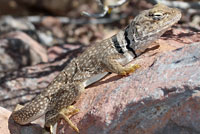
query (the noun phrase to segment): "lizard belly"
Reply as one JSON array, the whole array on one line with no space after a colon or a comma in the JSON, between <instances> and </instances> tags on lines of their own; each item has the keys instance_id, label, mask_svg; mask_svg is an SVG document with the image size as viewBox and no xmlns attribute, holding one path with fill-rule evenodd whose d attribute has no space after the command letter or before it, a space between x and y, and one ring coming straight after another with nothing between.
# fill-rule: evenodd
<instances>
[{"instance_id":1,"label":"lizard belly","mask_svg":"<svg viewBox=\"0 0 200 134\"><path fill-rule=\"evenodd\" d=\"M98 81L104 77L108 74L108 72L104 72L93 76L85 81L84 82L84 87L86 87Z\"/></svg>"}]
</instances>

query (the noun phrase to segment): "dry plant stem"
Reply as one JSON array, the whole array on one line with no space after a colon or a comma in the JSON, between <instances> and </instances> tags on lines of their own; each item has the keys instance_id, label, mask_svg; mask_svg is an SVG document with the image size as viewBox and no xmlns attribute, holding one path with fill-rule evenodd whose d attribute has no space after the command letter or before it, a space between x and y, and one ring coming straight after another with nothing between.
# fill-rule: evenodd
<instances>
[{"instance_id":1,"label":"dry plant stem","mask_svg":"<svg viewBox=\"0 0 200 134\"><path fill-rule=\"evenodd\" d=\"M112 12L110 11L114 8L121 6L127 2L129 0L121 0L117 1L114 5L105 5L107 4L104 5L101 0L96 0L100 9L102 9L102 12L95 14L91 14L87 12L83 11L82 14L83 15L90 17L96 18L100 18L105 16L107 14Z\"/></svg>"}]
</instances>

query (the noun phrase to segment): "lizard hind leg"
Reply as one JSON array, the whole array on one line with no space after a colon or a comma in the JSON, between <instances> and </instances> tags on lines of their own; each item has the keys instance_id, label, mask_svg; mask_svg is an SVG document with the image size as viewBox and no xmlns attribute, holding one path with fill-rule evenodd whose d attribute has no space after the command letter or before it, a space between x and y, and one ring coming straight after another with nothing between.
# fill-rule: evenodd
<instances>
[{"instance_id":1,"label":"lizard hind leg","mask_svg":"<svg viewBox=\"0 0 200 134\"><path fill-rule=\"evenodd\" d=\"M54 130L56 130L56 127L55 127L57 123L60 119L64 119L69 125L74 130L78 133L79 133L79 129L75 126L69 118L74 115L78 113L79 110L75 108L72 104L78 97L79 99L80 94L84 91L84 84L79 82L77 83L71 83L71 84L67 86L67 90L66 88L64 92L65 93L59 94L59 98L57 98L55 107L51 108L53 109L51 110L46 113L46 118L45 116L46 122L45 120L45 125L48 129L50 126L50 130L52 133L51 129Z\"/></svg>"},{"instance_id":2,"label":"lizard hind leg","mask_svg":"<svg viewBox=\"0 0 200 134\"><path fill-rule=\"evenodd\" d=\"M69 106L62 108L59 113L58 116L59 119L63 119L68 123L70 127L74 129L78 134L79 132L79 130L76 125L75 126L69 118L74 115L78 113L79 111L80 110L76 108L72 105L69 105ZM83 83L78 83L80 82L76 83L73 85L75 90L78 91L78 94L76 94L76 98L79 98L81 93L84 92L85 88Z\"/></svg>"},{"instance_id":3,"label":"lizard hind leg","mask_svg":"<svg viewBox=\"0 0 200 134\"><path fill-rule=\"evenodd\" d=\"M59 113L53 118L52 117L51 121L44 125L48 125L45 127L49 129L48 130L44 130L44 131L43 134L47 134L45 133L44 132L50 131L50 134L54 134L56 133L57 125L57 121L61 119L64 119L69 125L74 130L78 133L79 133L79 130L76 125L75 126L69 118L74 115L78 113L79 111L79 109L77 109L73 106L71 105L67 107L61 109Z\"/></svg>"},{"instance_id":4,"label":"lizard hind leg","mask_svg":"<svg viewBox=\"0 0 200 134\"><path fill-rule=\"evenodd\" d=\"M64 119L69 125L70 127L74 129L78 134L79 132L79 128L78 130L77 126L75 126L69 118L74 115L78 113L79 111L79 109L77 109L73 106L72 105L66 108L63 108L59 113L60 118Z\"/></svg>"}]
</instances>

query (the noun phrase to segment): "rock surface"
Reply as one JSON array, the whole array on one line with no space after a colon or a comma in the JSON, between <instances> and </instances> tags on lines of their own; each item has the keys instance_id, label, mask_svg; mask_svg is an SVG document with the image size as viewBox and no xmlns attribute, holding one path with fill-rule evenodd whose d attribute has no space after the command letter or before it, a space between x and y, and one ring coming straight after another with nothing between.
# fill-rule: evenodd
<instances>
[{"instance_id":1,"label":"rock surface","mask_svg":"<svg viewBox=\"0 0 200 134\"><path fill-rule=\"evenodd\" d=\"M187 45L196 42L200 42L200 33L191 32L189 30L177 29L167 33L149 48L146 53L136 59L134 62L143 66L134 73L127 77L120 77L113 74L98 82L86 89L86 91L74 105L81 110L78 114L71 118L73 122L77 125L81 133L93 134L94 133L100 134L105 133L114 133L118 134L125 133L149 133L162 134L183 132L190 133L199 133L199 112L198 99L199 101L198 83L199 79L198 75L199 66L198 53L193 53L199 51L198 45ZM25 103L30 100L36 95L58 74L58 71L62 70L69 62L71 60L75 53L80 52L81 48L76 46L67 48L67 44L66 47L56 48L56 53L52 50L49 50L50 55L55 60L52 62L24 68L19 71L9 73L4 77L0 78L0 89L2 94L0 96L0 105L9 108L13 108L17 103L21 102L21 104ZM40 133L40 127L36 126L17 126L10 122L9 123L9 129L18 134L24 130L22 134L27 134L35 130ZM58 133L75 133L62 120L58 126ZM55 53L63 55L56 58ZM194 57L197 57L196 61Z\"/></svg>"},{"instance_id":2,"label":"rock surface","mask_svg":"<svg viewBox=\"0 0 200 134\"><path fill-rule=\"evenodd\" d=\"M10 134L8 128L8 120L11 113L11 112L1 107L0 108L0 132L3 134Z\"/></svg>"},{"instance_id":3,"label":"rock surface","mask_svg":"<svg viewBox=\"0 0 200 134\"><path fill-rule=\"evenodd\" d=\"M90 88L86 89L86 93L82 95L75 105L76 107L80 109L80 113L72 117L73 122L79 127L81 133L94 134L92 133L101 134L144 134L175 134L179 133L190 134L196 134L200 133L200 90L200 42L199 42L168 52L159 54L155 62L149 67L137 70L136 72L127 77L120 78L119 76L113 75L104 79L100 82L95 84ZM58 134L65 133L70 134L75 133L68 125L62 122L59 126ZM140 58L135 61L138 63L142 63ZM64 126L64 130L60 129Z\"/></svg>"},{"instance_id":4,"label":"rock surface","mask_svg":"<svg viewBox=\"0 0 200 134\"><path fill-rule=\"evenodd\" d=\"M6 72L9 71L19 69L22 67L30 65L34 65L39 63L42 62L47 62L48 60L47 56L46 51L39 43L35 41L30 37L24 33L19 31L17 32L10 32L9 34L3 35L0 37L3 39L0 39L0 71Z\"/></svg>"},{"instance_id":5,"label":"rock surface","mask_svg":"<svg viewBox=\"0 0 200 134\"><path fill-rule=\"evenodd\" d=\"M23 126L23 127L15 123L14 122L10 117L11 112L1 107L0 108L0 133L3 134L41 134L42 132L42 127L37 124L32 124ZM36 123L38 123L37 121Z\"/></svg>"}]
</instances>

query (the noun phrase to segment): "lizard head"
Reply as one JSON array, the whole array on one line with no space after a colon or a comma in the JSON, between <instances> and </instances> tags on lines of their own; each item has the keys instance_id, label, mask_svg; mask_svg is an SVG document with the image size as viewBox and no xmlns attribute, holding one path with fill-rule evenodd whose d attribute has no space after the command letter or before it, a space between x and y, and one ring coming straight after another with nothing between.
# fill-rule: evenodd
<instances>
[{"instance_id":1,"label":"lizard head","mask_svg":"<svg viewBox=\"0 0 200 134\"><path fill-rule=\"evenodd\" d=\"M178 22L179 21L181 17L181 13L179 9L173 8L168 7L162 4L156 4L152 9L146 10L145 10L142 12L137 16L134 19L129 26L125 29L125 34L126 32L131 45L129 46L133 49L134 49L136 54L139 55L153 42L157 39L166 31L171 28L171 26Z\"/></svg>"}]
</instances>

